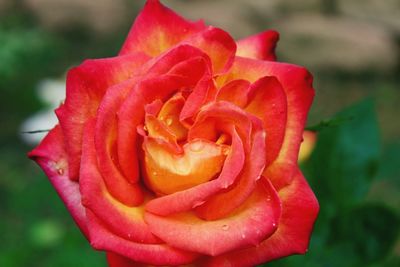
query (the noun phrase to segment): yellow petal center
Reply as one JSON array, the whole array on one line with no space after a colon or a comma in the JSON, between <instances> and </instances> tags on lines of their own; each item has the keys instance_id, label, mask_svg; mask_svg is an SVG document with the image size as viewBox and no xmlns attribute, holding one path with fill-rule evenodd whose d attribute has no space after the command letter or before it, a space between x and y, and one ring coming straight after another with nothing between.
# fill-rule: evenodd
<instances>
[{"instance_id":1,"label":"yellow petal center","mask_svg":"<svg viewBox=\"0 0 400 267\"><path fill-rule=\"evenodd\" d=\"M228 149L227 145L218 145L210 141L201 139L195 140L183 145L183 153L176 153L170 149L164 144L153 139L149 138L143 143L144 153L143 169L146 185L156 193L161 195L165 194L169 194L190 188L208 181L215 177L221 171Z\"/></svg>"}]
</instances>

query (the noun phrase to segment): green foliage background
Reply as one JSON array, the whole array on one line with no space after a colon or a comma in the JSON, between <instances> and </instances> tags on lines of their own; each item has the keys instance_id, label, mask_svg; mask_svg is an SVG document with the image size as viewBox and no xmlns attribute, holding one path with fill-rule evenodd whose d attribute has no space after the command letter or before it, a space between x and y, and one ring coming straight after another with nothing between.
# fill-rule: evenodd
<instances>
[{"instance_id":1,"label":"green foliage background","mask_svg":"<svg viewBox=\"0 0 400 267\"><path fill-rule=\"evenodd\" d=\"M316 123L314 129L318 131L318 143L311 157L301 166L320 202L321 210L311 242L309 253L305 256L294 256L268 264L268 266L333 266L388 266L400 266L399 224L400 193L400 138L396 137L382 137L382 133L389 122L377 121L376 107L393 105L393 112L398 112L393 101L393 94L398 100L399 78L397 72L388 74L328 72L315 70L317 98L310 116L310 125ZM73 25L69 28L55 31L43 29L34 16L21 6L16 4L0 16L0 118L2 129L0 133L0 266L78 266L106 266L103 253L93 251L75 225L64 206L43 174L33 163L27 160L26 154L31 148L21 142L18 132L19 126L24 119L43 106L33 91L37 83L45 77L60 77L67 68L85 58L104 57L116 54L128 29L129 24L119 32L98 37L81 25ZM370 98L345 107L338 97L334 112L324 110L324 105L332 100L318 97L319 87L336 92L337 97L352 93L352 88L363 88L364 95ZM325 123L317 124L324 119Z\"/></svg>"}]
</instances>

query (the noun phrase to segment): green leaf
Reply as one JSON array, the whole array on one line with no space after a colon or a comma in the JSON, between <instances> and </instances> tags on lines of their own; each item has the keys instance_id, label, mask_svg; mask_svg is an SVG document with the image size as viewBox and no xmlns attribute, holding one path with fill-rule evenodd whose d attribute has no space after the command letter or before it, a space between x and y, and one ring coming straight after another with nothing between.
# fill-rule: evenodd
<instances>
[{"instance_id":1,"label":"green leaf","mask_svg":"<svg viewBox=\"0 0 400 267\"><path fill-rule=\"evenodd\" d=\"M338 212L345 211L363 200L370 186L371 181L377 171L380 146L378 127L375 115L373 102L368 99L346 109L334 116L332 120L342 122L333 127L323 128L318 134L318 139L316 147L308 162L304 164L304 171L320 202L321 208L321 217L327 216L330 217Z\"/></svg>"},{"instance_id":2,"label":"green leaf","mask_svg":"<svg viewBox=\"0 0 400 267\"><path fill-rule=\"evenodd\" d=\"M398 178L400 171L400 139L399 141L393 142L389 144L385 145L383 152L382 158L382 162L378 173L379 179L384 180L390 181L394 184L400 188L400 179L398 179Z\"/></svg>"},{"instance_id":3,"label":"green leaf","mask_svg":"<svg viewBox=\"0 0 400 267\"><path fill-rule=\"evenodd\" d=\"M371 263L385 258L391 251L391 249L396 241L399 233L399 219L397 215L393 210L382 204L364 204L353 209L342 215L340 215L333 220L331 228L331 242L351 242L352 248L364 263Z\"/></svg>"}]
</instances>

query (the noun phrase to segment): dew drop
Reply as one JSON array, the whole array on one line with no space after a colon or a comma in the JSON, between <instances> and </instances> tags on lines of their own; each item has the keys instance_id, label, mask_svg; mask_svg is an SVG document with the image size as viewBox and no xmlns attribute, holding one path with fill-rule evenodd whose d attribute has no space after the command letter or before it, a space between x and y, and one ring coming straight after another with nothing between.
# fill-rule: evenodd
<instances>
[{"instance_id":1,"label":"dew drop","mask_svg":"<svg viewBox=\"0 0 400 267\"><path fill-rule=\"evenodd\" d=\"M153 171L152 174L153 176L157 176L159 174L155 171Z\"/></svg>"},{"instance_id":2,"label":"dew drop","mask_svg":"<svg viewBox=\"0 0 400 267\"><path fill-rule=\"evenodd\" d=\"M57 170L57 172L59 175L63 175L64 173L64 169L60 168Z\"/></svg>"},{"instance_id":3,"label":"dew drop","mask_svg":"<svg viewBox=\"0 0 400 267\"><path fill-rule=\"evenodd\" d=\"M172 118L167 118L165 121L165 122L167 126L171 126L173 122Z\"/></svg>"},{"instance_id":4,"label":"dew drop","mask_svg":"<svg viewBox=\"0 0 400 267\"><path fill-rule=\"evenodd\" d=\"M229 230L229 225L223 225L222 228L222 230L226 231Z\"/></svg>"},{"instance_id":5,"label":"dew drop","mask_svg":"<svg viewBox=\"0 0 400 267\"><path fill-rule=\"evenodd\" d=\"M200 142L193 142L195 143L191 143L190 146L190 150L194 152L198 152L202 150L204 147L204 143Z\"/></svg>"},{"instance_id":6,"label":"dew drop","mask_svg":"<svg viewBox=\"0 0 400 267\"><path fill-rule=\"evenodd\" d=\"M276 223L273 223L272 226L275 227L276 227Z\"/></svg>"},{"instance_id":7,"label":"dew drop","mask_svg":"<svg viewBox=\"0 0 400 267\"><path fill-rule=\"evenodd\" d=\"M146 125L143 126L144 131L148 131L148 129Z\"/></svg>"},{"instance_id":8,"label":"dew drop","mask_svg":"<svg viewBox=\"0 0 400 267\"><path fill-rule=\"evenodd\" d=\"M246 236L243 232L242 237L243 240L244 238L245 240Z\"/></svg>"}]
</instances>

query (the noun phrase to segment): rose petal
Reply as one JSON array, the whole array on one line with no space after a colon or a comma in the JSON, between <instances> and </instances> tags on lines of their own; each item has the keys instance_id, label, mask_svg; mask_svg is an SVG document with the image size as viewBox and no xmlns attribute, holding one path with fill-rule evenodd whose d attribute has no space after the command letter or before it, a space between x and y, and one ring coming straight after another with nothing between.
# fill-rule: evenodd
<instances>
[{"instance_id":1,"label":"rose petal","mask_svg":"<svg viewBox=\"0 0 400 267\"><path fill-rule=\"evenodd\" d=\"M248 113L247 113L232 103L224 101L220 101L216 102L213 102L201 108L195 122L190 129L188 135L188 141L198 138L213 140L217 137L218 133L230 132L231 128L230 126L234 126L243 142L246 153L250 150L251 144L251 135L253 122L261 125L260 121L256 122L257 118Z\"/></svg>"},{"instance_id":2,"label":"rose petal","mask_svg":"<svg viewBox=\"0 0 400 267\"><path fill-rule=\"evenodd\" d=\"M136 53L128 56L91 60L87 60L79 66L72 69L68 72L66 87L66 102L56 112L65 136L66 149L68 153L69 177L74 180L78 180L79 176L79 170L83 129L85 121L89 118L94 116L102 98L109 87L122 81L133 75L138 68L146 62L149 58L141 53Z\"/></svg>"},{"instance_id":3,"label":"rose petal","mask_svg":"<svg viewBox=\"0 0 400 267\"><path fill-rule=\"evenodd\" d=\"M158 55L175 45L187 37L205 28L203 21L193 22L189 21L180 16L170 9L164 6L157 0L151 0L146 2L143 10L139 14L136 19L120 52L120 55L136 52L143 52L153 57Z\"/></svg>"},{"instance_id":4,"label":"rose petal","mask_svg":"<svg viewBox=\"0 0 400 267\"><path fill-rule=\"evenodd\" d=\"M297 170L290 185L282 189L279 193L279 197L282 202L282 214L278 224L278 228L274 234L256 246L254 247L238 251L233 251L215 258L211 258L205 266L232 266L230 267L253 266L266 262L293 254L304 254L307 250L313 226L319 210L318 202L309 186L300 171Z\"/></svg>"},{"instance_id":5,"label":"rose petal","mask_svg":"<svg viewBox=\"0 0 400 267\"><path fill-rule=\"evenodd\" d=\"M124 204L132 206L140 204L142 200L140 189L136 183L139 179L138 164L138 160L136 150L136 127L143 122L144 110L145 103L150 103L157 99L164 101L182 87L185 86L185 78L178 76L165 74L139 81L133 78L115 86L109 89L103 99L98 111L97 118L95 140L97 156L101 173L111 194ZM131 163L131 172L133 176L127 177L120 171L120 166L126 166ZM135 153L128 154L130 157L123 156L121 159L119 156L131 151ZM155 90L155 88L162 88L162 90ZM117 124L117 117L119 120Z\"/></svg>"},{"instance_id":6,"label":"rose petal","mask_svg":"<svg viewBox=\"0 0 400 267\"><path fill-rule=\"evenodd\" d=\"M179 117L181 121L188 120L186 119L194 117L199 112L200 108L204 105L211 99L215 98L216 92L217 92L212 77L209 75L205 75L197 84L187 99L183 107Z\"/></svg>"},{"instance_id":7,"label":"rose petal","mask_svg":"<svg viewBox=\"0 0 400 267\"><path fill-rule=\"evenodd\" d=\"M146 136L144 143L148 142L146 141L148 140L152 140L149 142L160 142L164 144L168 144L169 147L178 154L180 154L184 151L182 149L177 142L176 136L173 133L168 127L165 123L158 119L154 116L150 115L146 115L145 118L145 127L147 128L148 134L148 139ZM145 148L145 145L142 145L143 148Z\"/></svg>"},{"instance_id":8,"label":"rose petal","mask_svg":"<svg viewBox=\"0 0 400 267\"><path fill-rule=\"evenodd\" d=\"M182 248L208 255L215 256L233 250L251 245L257 245L262 240L268 237L275 231L280 214L280 201L275 191L270 183L266 179L263 182L258 184L257 188L240 209L230 216L216 221L205 221L198 218L192 213L183 213L167 217L158 216L150 213L145 213L145 221L149 224L151 231L169 244L175 247Z\"/></svg>"},{"instance_id":9,"label":"rose petal","mask_svg":"<svg viewBox=\"0 0 400 267\"><path fill-rule=\"evenodd\" d=\"M136 85L137 81L134 78L109 88L100 105L96 120L96 130L93 136L87 138L94 139L96 148L96 153L100 172L111 195L126 205L133 206L139 205L143 200L143 196L140 188L134 178L130 177L130 182L119 169L118 157L116 151L116 143L117 135L116 130L117 126L116 119L116 112L123 102L129 92Z\"/></svg>"},{"instance_id":10,"label":"rose petal","mask_svg":"<svg viewBox=\"0 0 400 267\"><path fill-rule=\"evenodd\" d=\"M147 70L146 76L156 76L161 74L165 74L171 71L171 74L181 75L197 82L205 73L211 73L211 61L208 55L206 54L198 48L195 47L188 44L180 44L176 46L150 61L146 64ZM188 67L190 63L190 68ZM193 84L196 82L192 82Z\"/></svg>"},{"instance_id":11,"label":"rose petal","mask_svg":"<svg viewBox=\"0 0 400 267\"><path fill-rule=\"evenodd\" d=\"M81 197L78 183L69 179L68 175L67 154L64 148L64 140L60 125L58 125L53 129L51 130L37 147L28 154L29 157L37 162L46 174L72 216L84 235L88 237L87 221L86 217L85 210L81 203Z\"/></svg>"},{"instance_id":12,"label":"rose petal","mask_svg":"<svg viewBox=\"0 0 400 267\"><path fill-rule=\"evenodd\" d=\"M271 180L277 190L289 184L294 173L297 167L297 158L308 111L311 105L314 95L314 90L312 87L312 75L304 68L290 64L236 57L235 62L230 73L218 79L218 84L223 84L236 79L246 79L253 82L265 76L274 76L280 83L287 97L287 118L285 136L278 156L270 166L266 168L264 175Z\"/></svg>"},{"instance_id":13,"label":"rose petal","mask_svg":"<svg viewBox=\"0 0 400 267\"><path fill-rule=\"evenodd\" d=\"M250 153L246 157L245 167L243 169L236 183L226 191L220 192L210 198L202 205L196 208L196 214L201 218L207 220L213 220L220 219L228 215L243 203L251 195L255 188L257 181L265 168L265 154L266 150L265 141L265 132L258 129L253 135L252 147Z\"/></svg>"},{"instance_id":14,"label":"rose petal","mask_svg":"<svg viewBox=\"0 0 400 267\"><path fill-rule=\"evenodd\" d=\"M143 206L135 207L129 207L124 205L110 195L106 187L102 177L98 170L95 146L94 141L92 137L95 131L95 120L89 120L86 125L84 134L83 145L82 162L81 167L80 188L82 195L82 202L86 208L90 209L114 233L126 239L144 243L159 243L159 240L150 231L143 219Z\"/></svg>"},{"instance_id":15,"label":"rose petal","mask_svg":"<svg viewBox=\"0 0 400 267\"><path fill-rule=\"evenodd\" d=\"M250 84L248 81L240 79L241 80L233 80L224 85L223 87L218 90L217 96L217 100L222 101L226 101L234 104L242 108L244 108L248 101L247 97L249 89L250 89Z\"/></svg>"},{"instance_id":16,"label":"rose petal","mask_svg":"<svg viewBox=\"0 0 400 267\"><path fill-rule=\"evenodd\" d=\"M109 252L106 253L106 254L108 266L111 267L144 267L148 266L147 264L143 264L139 263L133 261L128 258L121 256L115 253Z\"/></svg>"},{"instance_id":17,"label":"rose petal","mask_svg":"<svg viewBox=\"0 0 400 267\"><path fill-rule=\"evenodd\" d=\"M198 33L191 36L182 43L187 43L201 49L203 51L210 57L212 63L214 76L226 72L231 66L233 62L236 51L236 43L229 34L221 29L210 26Z\"/></svg>"},{"instance_id":18,"label":"rose petal","mask_svg":"<svg viewBox=\"0 0 400 267\"><path fill-rule=\"evenodd\" d=\"M221 171L222 166L226 156L224 152L224 146L218 145L207 140L195 140L184 145L181 153L176 153L172 152L162 144L158 144L156 140L146 137L143 143L144 157L142 164L143 175L148 186L155 192L159 194L169 194L190 188L206 182L210 180Z\"/></svg>"},{"instance_id":19,"label":"rose petal","mask_svg":"<svg viewBox=\"0 0 400 267\"><path fill-rule=\"evenodd\" d=\"M258 34L253 35L244 39L237 41L237 50L236 55L238 56L256 59L275 61L276 59L275 50L277 41L279 40L279 33L273 30L269 30Z\"/></svg>"},{"instance_id":20,"label":"rose petal","mask_svg":"<svg viewBox=\"0 0 400 267\"><path fill-rule=\"evenodd\" d=\"M165 244L146 244L133 242L122 238L109 231L93 213L88 209L87 214L90 226L89 231L91 245L96 249L115 253L131 259L132 261L149 264L150 265L165 265L170 266L186 264L193 262L198 257L197 253L190 252L183 250L171 247Z\"/></svg>"},{"instance_id":21,"label":"rose petal","mask_svg":"<svg viewBox=\"0 0 400 267\"><path fill-rule=\"evenodd\" d=\"M167 215L179 212L191 210L191 209L204 203L205 200L217 192L222 190L230 186L240 172L243 166L245 158L244 157L244 152L243 145L236 130L232 129L232 143L230 152L227 157L222 170L218 178L183 191L178 192L151 200L146 206L146 210L152 213L160 215Z\"/></svg>"},{"instance_id":22,"label":"rose petal","mask_svg":"<svg viewBox=\"0 0 400 267\"><path fill-rule=\"evenodd\" d=\"M246 111L255 115L263 121L263 127L267 133L266 142L267 155L266 162L267 167L278 155L284 139L287 116L287 106L285 93L282 87L275 77L263 77L252 84L248 96L248 102L245 108Z\"/></svg>"},{"instance_id":23,"label":"rose petal","mask_svg":"<svg viewBox=\"0 0 400 267\"><path fill-rule=\"evenodd\" d=\"M168 100L163 106L158 114L158 119L168 126L168 127L175 136L177 141L181 141L186 139L188 130L179 120L179 115L182 109L185 102L185 99L180 92L173 97Z\"/></svg>"}]
</instances>

